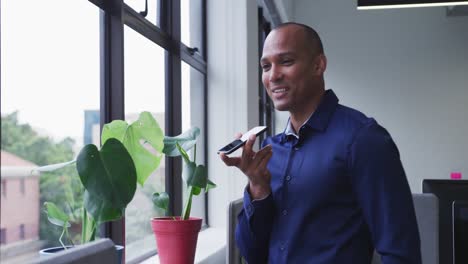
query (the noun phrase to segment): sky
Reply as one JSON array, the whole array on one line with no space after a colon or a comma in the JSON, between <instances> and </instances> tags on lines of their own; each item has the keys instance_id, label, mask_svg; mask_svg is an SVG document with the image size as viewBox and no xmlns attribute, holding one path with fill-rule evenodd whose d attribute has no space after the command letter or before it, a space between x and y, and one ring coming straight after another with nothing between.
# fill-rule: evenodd
<instances>
[{"instance_id":1,"label":"sky","mask_svg":"<svg viewBox=\"0 0 468 264\"><path fill-rule=\"evenodd\" d=\"M89 1L77 0L1 0L1 114L4 115L18 110L20 123L29 123L39 132L59 140L69 136L82 143L83 137L84 110L99 110L99 9ZM125 113L135 113L143 111L164 112L164 50L126 26L124 30L125 62ZM143 0L128 0L124 1L139 12L145 8ZM182 23L188 24L188 0L183 0L182 5ZM155 23L156 8L150 8L157 0L148 0L149 8L148 19ZM188 85L190 72L183 70L183 85ZM183 40L189 39L189 32L183 27ZM188 95L189 91L185 89L184 104L189 104ZM183 113L184 119L189 118L189 113Z\"/></svg>"}]
</instances>

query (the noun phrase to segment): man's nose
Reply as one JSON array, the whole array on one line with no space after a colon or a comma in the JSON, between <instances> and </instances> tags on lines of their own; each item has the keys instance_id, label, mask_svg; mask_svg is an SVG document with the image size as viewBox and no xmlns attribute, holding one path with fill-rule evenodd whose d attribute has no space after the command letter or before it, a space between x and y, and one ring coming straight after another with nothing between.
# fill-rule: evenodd
<instances>
[{"instance_id":1,"label":"man's nose","mask_svg":"<svg viewBox=\"0 0 468 264\"><path fill-rule=\"evenodd\" d=\"M280 67L276 66L277 65L272 65L271 69L270 70L270 74L269 78L270 82L276 82L280 80L283 76L282 72L281 71Z\"/></svg>"}]
</instances>

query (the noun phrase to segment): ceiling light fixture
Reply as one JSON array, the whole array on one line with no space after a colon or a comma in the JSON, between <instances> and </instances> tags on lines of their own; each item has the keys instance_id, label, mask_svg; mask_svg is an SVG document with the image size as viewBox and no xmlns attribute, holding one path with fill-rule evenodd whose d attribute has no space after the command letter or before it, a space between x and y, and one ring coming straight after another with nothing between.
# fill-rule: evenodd
<instances>
[{"instance_id":1,"label":"ceiling light fixture","mask_svg":"<svg viewBox=\"0 0 468 264\"><path fill-rule=\"evenodd\" d=\"M449 6L468 5L468 1L462 1L438 0L440 1L434 0L406 0L408 1L402 0L358 0L358 5L357 9L360 10L384 9L401 8L426 7L445 6Z\"/></svg>"}]
</instances>

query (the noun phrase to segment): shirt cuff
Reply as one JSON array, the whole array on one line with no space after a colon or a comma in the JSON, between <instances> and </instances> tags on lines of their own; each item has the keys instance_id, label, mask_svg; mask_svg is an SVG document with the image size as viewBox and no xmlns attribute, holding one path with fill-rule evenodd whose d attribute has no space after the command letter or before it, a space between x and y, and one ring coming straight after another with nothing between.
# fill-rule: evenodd
<instances>
[{"instance_id":1,"label":"shirt cuff","mask_svg":"<svg viewBox=\"0 0 468 264\"><path fill-rule=\"evenodd\" d=\"M249 219L255 212L256 211L262 211L270 209L271 206L273 202L272 199L272 195L271 193L265 197L264 197L260 199L254 199L253 201L248 190L248 184L247 186L244 190L244 200L243 198L244 205L244 209Z\"/></svg>"}]
</instances>

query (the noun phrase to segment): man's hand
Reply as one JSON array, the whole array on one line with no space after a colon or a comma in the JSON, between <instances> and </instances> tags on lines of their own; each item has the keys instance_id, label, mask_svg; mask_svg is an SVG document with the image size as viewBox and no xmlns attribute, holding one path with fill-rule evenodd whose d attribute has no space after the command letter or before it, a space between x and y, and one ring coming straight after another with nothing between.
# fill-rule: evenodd
<instances>
[{"instance_id":1,"label":"man's hand","mask_svg":"<svg viewBox=\"0 0 468 264\"><path fill-rule=\"evenodd\" d=\"M272 155L272 148L269 144L257 152L253 152L252 148L255 142L256 136L252 134L244 146L242 154L240 157L229 157L223 153L220 154L220 157L227 166L234 166L240 169L249 179L249 191L252 199L263 199L271 193L270 181L271 175L267 168L268 162ZM242 136L239 132L235 137L239 138Z\"/></svg>"}]
</instances>

